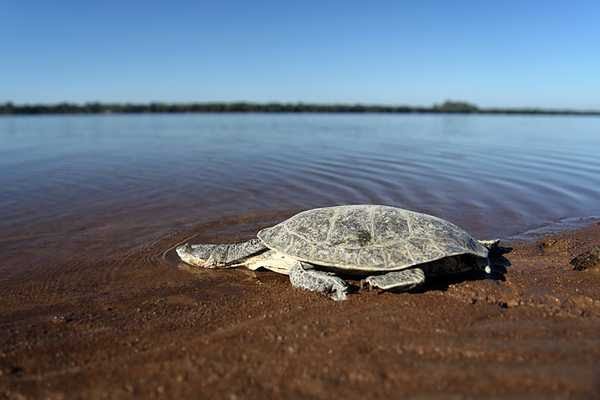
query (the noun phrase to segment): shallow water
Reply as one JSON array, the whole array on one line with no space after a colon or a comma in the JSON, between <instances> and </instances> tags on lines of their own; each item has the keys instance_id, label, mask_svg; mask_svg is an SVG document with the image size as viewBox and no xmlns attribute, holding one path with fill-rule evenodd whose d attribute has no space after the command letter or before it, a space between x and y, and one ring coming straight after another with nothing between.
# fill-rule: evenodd
<instances>
[{"instance_id":1,"label":"shallow water","mask_svg":"<svg viewBox=\"0 0 600 400\"><path fill-rule=\"evenodd\" d=\"M600 215L600 118L580 117L393 115L346 115L193 114L187 115L151 115L0 117L0 245L21 252L26 241L49 254L56 254L58 248L107 251L107 245L123 250L208 221L266 213L286 215L302 209L347 203L380 203L422 211L451 220L480 237L507 237L563 220Z\"/></svg>"}]
</instances>

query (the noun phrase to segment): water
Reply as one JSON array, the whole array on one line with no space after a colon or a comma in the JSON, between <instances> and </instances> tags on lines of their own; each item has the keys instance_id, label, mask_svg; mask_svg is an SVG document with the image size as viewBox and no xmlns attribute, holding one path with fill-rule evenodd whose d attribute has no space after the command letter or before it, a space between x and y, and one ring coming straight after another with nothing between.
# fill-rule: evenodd
<instances>
[{"instance_id":1,"label":"water","mask_svg":"<svg viewBox=\"0 0 600 400\"><path fill-rule=\"evenodd\" d=\"M23 252L16 244L26 241L49 253L70 244L72 249L105 248L107 243L124 248L205 222L243 215L277 212L286 213L321 206L355 203L387 204L429 213L451 220L480 237L507 237L568 219L600 215L600 119L587 117L536 117L412 115L334 115L193 114L183 115L0 117L0 246Z\"/></svg>"}]
</instances>

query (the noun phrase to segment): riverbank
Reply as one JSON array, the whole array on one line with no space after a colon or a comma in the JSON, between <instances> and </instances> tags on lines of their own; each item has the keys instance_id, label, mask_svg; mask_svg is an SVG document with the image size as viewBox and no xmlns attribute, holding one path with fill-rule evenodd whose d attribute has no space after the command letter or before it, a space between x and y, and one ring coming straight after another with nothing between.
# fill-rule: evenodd
<instances>
[{"instance_id":1,"label":"riverbank","mask_svg":"<svg viewBox=\"0 0 600 400\"><path fill-rule=\"evenodd\" d=\"M285 276L244 270L197 270L179 265L161 253L193 233L198 241L231 241L249 238L261 224L251 221L195 227L194 232L180 232L136 249L95 249L95 253L4 275L0 281L0 398L204 398L331 398L333 394L345 398L416 396L433 398L494 396L499 397L590 398L600 390L600 272L591 264L579 271L568 262L600 244L600 223L575 231L548 236L534 242L502 242L509 252L497 259L498 280L478 279L433 282L425 292L405 294L364 292L351 295L346 302L334 302L320 296L291 288ZM2 263L43 262L43 253L53 251L42 246L26 254L7 254Z\"/></svg>"}]
</instances>

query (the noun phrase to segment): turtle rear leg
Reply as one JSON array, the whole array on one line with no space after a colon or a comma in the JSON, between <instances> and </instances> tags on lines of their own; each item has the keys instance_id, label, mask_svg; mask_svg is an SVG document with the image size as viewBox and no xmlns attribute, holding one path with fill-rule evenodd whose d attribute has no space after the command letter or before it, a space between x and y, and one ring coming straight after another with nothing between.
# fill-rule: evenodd
<instances>
[{"instance_id":1,"label":"turtle rear leg","mask_svg":"<svg viewBox=\"0 0 600 400\"><path fill-rule=\"evenodd\" d=\"M478 242L482 245L487 248L490 253L494 253L498 251L499 247L500 239L493 239L489 240L478 240Z\"/></svg>"},{"instance_id":2,"label":"turtle rear leg","mask_svg":"<svg viewBox=\"0 0 600 400\"><path fill-rule=\"evenodd\" d=\"M328 296L336 301L345 300L347 295L348 287L347 283L342 279L332 273L315 270L310 264L298 262L289 270L289 279L293 287L299 288L311 291L315 291Z\"/></svg>"},{"instance_id":3,"label":"turtle rear leg","mask_svg":"<svg viewBox=\"0 0 600 400\"><path fill-rule=\"evenodd\" d=\"M425 281L425 275L422 269L416 268L412 268L406 270L389 272L387 274L370 276L364 279L361 283L364 287L365 284L369 289L378 288L385 290L406 291L413 289L422 285Z\"/></svg>"},{"instance_id":4,"label":"turtle rear leg","mask_svg":"<svg viewBox=\"0 0 600 400\"><path fill-rule=\"evenodd\" d=\"M488 249L488 256L485 262L479 262L478 265L482 271L484 271L487 275L491 274L493 270L492 265L490 258L495 256L501 254L501 250L499 245L500 241L499 239L494 239L492 240L478 240L479 243Z\"/></svg>"},{"instance_id":5,"label":"turtle rear leg","mask_svg":"<svg viewBox=\"0 0 600 400\"><path fill-rule=\"evenodd\" d=\"M176 251L182 261L190 265L210 268L234 266L246 258L267 250L266 246L258 239L253 239L245 242L229 244L199 244L195 245L185 244L177 247Z\"/></svg>"}]
</instances>

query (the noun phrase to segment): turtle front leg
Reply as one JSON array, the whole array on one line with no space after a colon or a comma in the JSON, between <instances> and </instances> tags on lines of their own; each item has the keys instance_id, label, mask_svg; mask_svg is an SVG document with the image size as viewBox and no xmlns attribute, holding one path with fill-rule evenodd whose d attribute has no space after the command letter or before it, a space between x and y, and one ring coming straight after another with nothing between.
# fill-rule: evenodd
<instances>
[{"instance_id":1,"label":"turtle front leg","mask_svg":"<svg viewBox=\"0 0 600 400\"><path fill-rule=\"evenodd\" d=\"M211 268L219 268L235 266L241 261L251 256L267 250L266 246L258 239L253 239L245 242L228 244L199 244L195 245L185 244L177 247L176 251L182 261L190 265Z\"/></svg>"},{"instance_id":2,"label":"turtle front leg","mask_svg":"<svg viewBox=\"0 0 600 400\"><path fill-rule=\"evenodd\" d=\"M298 261L289 271L289 279L293 287L299 288L324 294L337 301L345 300L347 296L348 284L343 280L332 273L315 270L312 265Z\"/></svg>"},{"instance_id":3,"label":"turtle front leg","mask_svg":"<svg viewBox=\"0 0 600 400\"><path fill-rule=\"evenodd\" d=\"M419 268L412 268L410 269L390 272L386 274L370 276L364 279L361 283L361 287L365 285L370 289L375 288L379 288L384 290L407 291L422 285L425 281L425 273Z\"/></svg>"}]
</instances>

